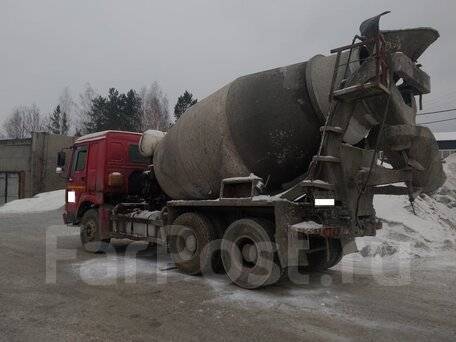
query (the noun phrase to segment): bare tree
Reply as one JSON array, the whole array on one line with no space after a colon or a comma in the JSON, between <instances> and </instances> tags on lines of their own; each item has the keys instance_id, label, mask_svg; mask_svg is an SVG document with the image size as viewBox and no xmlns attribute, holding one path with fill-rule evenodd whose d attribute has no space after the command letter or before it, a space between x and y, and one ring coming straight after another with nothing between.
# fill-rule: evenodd
<instances>
[{"instance_id":1,"label":"bare tree","mask_svg":"<svg viewBox=\"0 0 456 342\"><path fill-rule=\"evenodd\" d=\"M40 109L35 104L28 106L20 106L14 109L12 113L3 124L4 131L9 138L25 138L30 137L32 132L37 132L41 131L46 130L46 122L41 116Z\"/></svg>"},{"instance_id":2,"label":"bare tree","mask_svg":"<svg viewBox=\"0 0 456 342\"><path fill-rule=\"evenodd\" d=\"M36 104L31 105L23 107L22 110L23 120L25 131L28 136L33 132L37 132L41 131L46 130L46 125L45 121L41 116L40 110Z\"/></svg>"},{"instance_id":3,"label":"bare tree","mask_svg":"<svg viewBox=\"0 0 456 342\"><path fill-rule=\"evenodd\" d=\"M73 100L69 87L65 87L59 97L59 104L62 112L65 112L70 115L74 113L77 108L77 103Z\"/></svg>"},{"instance_id":4,"label":"bare tree","mask_svg":"<svg viewBox=\"0 0 456 342\"><path fill-rule=\"evenodd\" d=\"M157 82L155 82L149 87L143 87L139 93L142 100L142 119L141 126L142 130L153 129L165 131L169 128L171 122L169 110L169 102L166 96Z\"/></svg>"},{"instance_id":5,"label":"bare tree","mask_svg":"<svg viewBox=\"0 0 456 342\"><path fill-rule=\"evenodd\" d=\"M6 120L3 124L3 128L8 138L25 138L26 135L23 124L23 119L19 109L17 108L15 109L14 109L12 113Z\"/></svg>"},{"instance_id":6,"label":"bare tree","mask_svg":"<svg viewBox=\"0 0 456 342\"><path fill-rule=\"evenodd\" d=\"M60 134L67 135L71 129L72 123L76 120L72 119L77 115L78 111L78 104L74 101L70 91L70 87L65 87L59 97L58 102L58 106L60 107L61 115L61 125Z\"/></svg>"},{"instance_id":7,"label":"bare tree","mask_svg":"<svg viewBox=\"0 0 456 342\"><path fill-rule=\"evenodd\" d=\"M83 92L79 94L79 102L76 106L78 114L78 118L75 121L75 129L76 135L81 135L79 134L85 133L84 128L84 123L88 120L87 116L92 110L93 101L98 95L96 91L91 87L90 83L86 83Z\"/></svg>"}]
</instances>

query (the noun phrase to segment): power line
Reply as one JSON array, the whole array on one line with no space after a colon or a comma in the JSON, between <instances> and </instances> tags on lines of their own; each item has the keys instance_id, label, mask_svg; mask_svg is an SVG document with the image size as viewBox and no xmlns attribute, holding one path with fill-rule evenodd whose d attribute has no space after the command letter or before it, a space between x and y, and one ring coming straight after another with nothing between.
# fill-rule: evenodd
<instances>
[{"instance_id":1,"label":"power line","mask_svg":"<svg viewBox=\"0 0 456 342\"><path fill-rule=\"evenodd\" d=\"M417 116L433 114L444 113L449 112L456 111L456 108L451 108L453 109L449 109L437 111L421 113L417 114Z\"/></svg>"},{"instance_id":2,"label":"power line","mask_svg":"<svg viewBox=\"0 0 456 342\"><path fill-rule=\"evenodd\" d=\"M418 123L418 125L424 125L437 123L450 121L455 120L456 120L456 118L453 118L449 119L439 120L426 122Z\"/></svg>"}]
</instances>

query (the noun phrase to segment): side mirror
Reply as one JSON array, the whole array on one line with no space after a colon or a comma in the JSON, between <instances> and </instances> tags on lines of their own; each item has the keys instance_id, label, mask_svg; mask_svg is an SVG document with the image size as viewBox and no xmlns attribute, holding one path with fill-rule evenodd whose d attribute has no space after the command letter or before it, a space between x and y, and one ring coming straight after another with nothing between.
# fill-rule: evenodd
<instances>
[{"instance_id":1,"label":"side mirror","mask_svg":"<svg viewBox=\"0 0 456 342\"><path fill-rule=\"evenodd\" d=\"M61 151L57 153L57 168L63 169L63 168L65 165L66 161L66 157L65 152Z\"/></svg>"}]
</instances>

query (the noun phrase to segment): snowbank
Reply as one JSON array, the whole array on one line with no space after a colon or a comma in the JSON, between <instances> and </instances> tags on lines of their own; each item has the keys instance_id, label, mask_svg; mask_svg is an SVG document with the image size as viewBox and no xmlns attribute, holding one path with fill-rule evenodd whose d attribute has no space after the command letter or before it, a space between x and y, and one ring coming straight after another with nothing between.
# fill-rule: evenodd
<instances>
[{"instance_id":1,"label":"snowbank","mask_svg":"<svg viewBox=\"0 0 456 342\"><path fill-rule=\"evenodd\" d=\"M21 213L41 212L55 210L60 208L64 205L65 201L65 190L58 190L55 191L44 193L39 194L31 198L17 200L7 203L0 207L0 214Z\"/></svg>"},{"instance_id":2,"label":"snowbank","mask_svg":"<svg viewBox=\"0 0 456 342\"><path fill-rule=\"evenodd\" d=\"M377 215L383 222L383 229L379 231L376 237L368 237L356 239L362 257L384 257L391 256L403 258L412 258L438 255L443 252L456 251L456 155L450 155L443 166L447 175L447 180L443 187L433 196L422 195L415 202L416 217L413 213L407 196L376 196L374 203Z\"/></svg>"}]
</instances>

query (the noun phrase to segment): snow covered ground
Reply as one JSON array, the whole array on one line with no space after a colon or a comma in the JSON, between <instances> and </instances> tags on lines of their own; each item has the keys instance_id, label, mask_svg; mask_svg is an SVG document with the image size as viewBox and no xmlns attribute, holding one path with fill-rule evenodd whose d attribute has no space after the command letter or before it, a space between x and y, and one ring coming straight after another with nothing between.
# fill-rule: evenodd
<instances>
[{"instance_id":1,"label":"snow covered ground","mask_svg":"<svg viewBox=\"0 0 456 342\"><path fill-rule=\"evenodd\" d=\"M414 203L416 215L414 215L407 196L376 196L374 203L377 215L383 222L383 229L379 231L376 237L368 237L356 239L362 257L387 257L412 258L432 256L448 252L456 252L456 155L450 155L443 166L447 175L447 180L443 187L433 196L422 195Z\"/></svg>"},{"instance_id":2,"label":"snow covered ground","mask_svg":"<svg viewBox=\"0 0 456 342\"><path fill-rule=\"evenodd\" d=\"M0 207L0 214L9 214L41 212L49 211L59 209L64 205L65 201L65 190L59 190L55 191L49 192L39 194L31 198L22 199L13 201L6 204Z\"/></svg>"}]
</instances>

